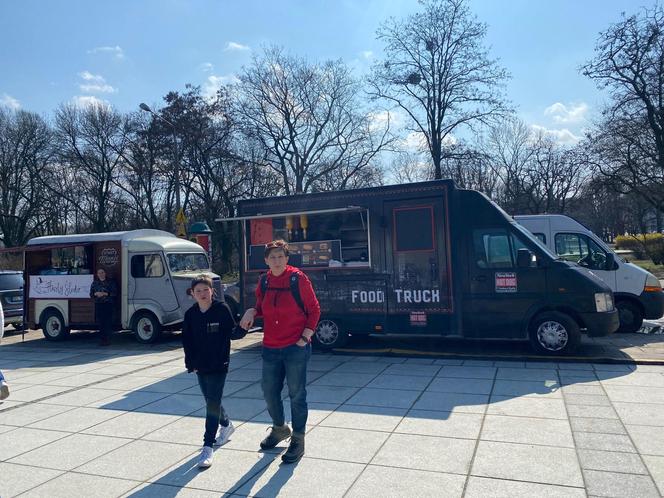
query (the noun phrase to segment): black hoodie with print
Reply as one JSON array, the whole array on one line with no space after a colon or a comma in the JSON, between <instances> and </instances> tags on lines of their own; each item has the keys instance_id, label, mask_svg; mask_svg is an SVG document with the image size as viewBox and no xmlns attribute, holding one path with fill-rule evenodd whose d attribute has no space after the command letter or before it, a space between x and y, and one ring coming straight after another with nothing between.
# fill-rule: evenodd
<instances>
[{"instance_id":1,"label":"black hoodie with print","mask_svg":"<svg viewBox=\"0 0 664 498\"><path fill-rule=\"evenodd\" d=\"M230 353L230 340L243 338L247 332L235 324L232 313L226 304L218 301L213 301L209 309L202 313L197 302L185 313L182 332L182 338L185 357L185 367L190 372L196 370L202 373L228 372Z\"/></svg>"}]
</instances>

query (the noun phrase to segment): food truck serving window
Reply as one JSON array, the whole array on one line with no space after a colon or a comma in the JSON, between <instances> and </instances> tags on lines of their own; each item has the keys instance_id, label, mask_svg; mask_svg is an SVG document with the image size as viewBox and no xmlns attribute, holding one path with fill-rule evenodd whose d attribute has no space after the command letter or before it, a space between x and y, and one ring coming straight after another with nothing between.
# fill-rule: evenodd
<instances>
[{"instance_id":1,"label":"food truck serving window","mask_svg":"<svg viewBox=\"0 0 664 498\"><path fill-rule=\"evenodd\" d=\"M289 243L290 253L289 263L295 266L305 268L321 268L366 267L370 264L369 257L370 253L368 223L368 215L366 210L348 212L346 211L287 215L247 220L247 237L246 258L248 270L263 270L267 267L264 261L264 245L272 240L283 239Z\"/></svg>"},{"instance_id":2,"label":"food truck serving window","mask_svg":"<svg viewBox=\"0 0 664 498\"><path fill-rule=\"evenodd\" d=\"M91 246L67 246L65 247L58 247L45 251L46 256L40 268L32 271L41 275L66 275L91 274L91 267L90 262L92 261ZM37 260L42 258L33 258Z\"/></svg>"}]
</instances>

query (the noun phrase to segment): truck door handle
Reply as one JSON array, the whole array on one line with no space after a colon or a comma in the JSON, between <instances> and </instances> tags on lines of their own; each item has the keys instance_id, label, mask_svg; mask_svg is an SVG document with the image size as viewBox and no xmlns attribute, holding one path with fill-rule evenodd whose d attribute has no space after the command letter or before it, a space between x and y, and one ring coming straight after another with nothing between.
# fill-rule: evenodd
<instances>
[{"instance_id":1,"label":"truck door handle","mask_svg":"<svg viewBox=\"0 0 664 498\"><path fill-rule=\"evenodd\" d=\"M485 275L480 275L472 278L473 281L484 282L488 279L487 278Z\"/></svg>"}]
</instances>

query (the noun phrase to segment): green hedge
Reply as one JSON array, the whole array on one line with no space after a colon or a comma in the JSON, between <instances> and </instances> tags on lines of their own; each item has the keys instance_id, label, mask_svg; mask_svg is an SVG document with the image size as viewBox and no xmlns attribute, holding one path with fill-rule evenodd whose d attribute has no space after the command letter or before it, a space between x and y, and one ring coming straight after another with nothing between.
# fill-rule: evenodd
<instances>
[{"instance_id":1,"label":"green hedge","mask_svg":"<svg viewBox=\"0 0 664 498\"><path fill-rule=\"evenodd\" d=\"M633 251L637 259L643 259L647 258L652 260L656 264L664 264L664 234L660 233L648 233L650 234L623 235L616 237L615 242L616 249L621 249Z\"/></svg>"}]
</instances>

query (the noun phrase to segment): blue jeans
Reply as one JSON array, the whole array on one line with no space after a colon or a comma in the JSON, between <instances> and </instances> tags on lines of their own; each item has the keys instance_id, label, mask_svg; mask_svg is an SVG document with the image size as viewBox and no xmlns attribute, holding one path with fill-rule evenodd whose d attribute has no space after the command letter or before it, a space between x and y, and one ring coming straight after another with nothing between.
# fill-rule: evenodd
<instances>
[{"instance_id":1,"label":"blue jeans","mask_svg":"<svg viewBox=\"0 0 664 498\"><path fill-rule=\"evenodd\" d=\"M216 439L217 430L220 425L225 426L229 426L229 419L221 403L227 373L198 373L197 375L200 388L206 402L206 416L204 440L204 446L212 447Z\"/></svg>"},{"instance_id":2,"label":"blue jeans","mask_svg":"<svg viewBox=\"0 0 664 498\"><path fill-rule=\"evenodd\" d=\"M291 413L293 432L304 435L308 414L308 408L306 400L306 380L307 364L311 354L311 348L309 344L303 347L293 345L283 348L271 348L263 347L262 352L263 363L262 374L262 387L268 411L273 421L274 426L281 426L285 424L284 410L281 396L281 392L286 379L291 405Z\"/></svg>"}]
</instances>

